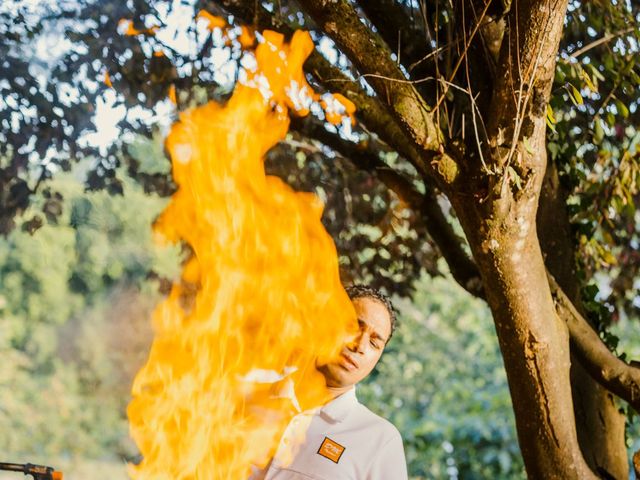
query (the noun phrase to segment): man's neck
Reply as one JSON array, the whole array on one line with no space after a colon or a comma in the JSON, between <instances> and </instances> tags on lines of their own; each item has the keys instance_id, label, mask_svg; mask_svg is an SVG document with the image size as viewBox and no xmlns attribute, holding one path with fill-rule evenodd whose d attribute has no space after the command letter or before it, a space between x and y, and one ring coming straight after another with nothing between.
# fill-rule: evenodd
<instances>
[{"instance_id":1,"label":"man's neck","mask_svg":"<svg viewBox=\"0 0 640 480\"><path fill-rule=\"evenodd\" d=\"M355 387L352 385L348 385L350 386L338 387L327 387L327 389L329 393L329 398L328 402L336 398L350 390Z\"/></svg>"}]
</instances>

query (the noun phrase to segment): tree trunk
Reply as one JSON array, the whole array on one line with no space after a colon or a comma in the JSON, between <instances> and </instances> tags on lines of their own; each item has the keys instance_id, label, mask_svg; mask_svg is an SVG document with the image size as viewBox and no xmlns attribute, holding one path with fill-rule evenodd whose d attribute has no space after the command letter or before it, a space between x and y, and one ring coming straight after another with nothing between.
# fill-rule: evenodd
<instances>
[{"instance_id":1,"label":"tree trunk","mask_svg":"<svg viewBox=\"0 0 640 480\"><path fill-rule=\"evenodd\" d=\"M582 366L574 354L571 355L571 379L578 438L583 455L590 467L604 478L628 479L629 471L624 434L625 428L625 418L616 405L613 395L596 382ZM560 184L555 164L549 162L542 187L537 218L541 246L547 267L558 283L579 311L584 315L575 268L575 255L573 238L566 209L566 198Z\"/></svg>"},{"instance_id":2,"label":"tree trunk","mask_svg":"<svg viewBox=\"0 0 640 480\"><path fill-rule=\"evenodd\" d=\"M564 480L596 478L583 458L578 445L569 374L569 339L566 325L557 317L547 280L546 271L536 232L535 220L537 197L529 196L510 202L505 199L494 202L492 206L483 207L474 202L458 197L454 198L454 204L482 275L488 302L493 314L513 402L520 447L529 477L536 479L560 479ZM506 201L510 203L507 214L503 216L499 211Z\"/></svg>"},{"instance_id":3,"label":"tree trunk","mask_svg":"<svg viewBox=\"0 0 640 480\"><path fill-rule=\"evenodd\" d=\"M570 344L567 324L557 316L537 231L536 219L539 197L547 165L545 115L554 75L557 50L566 8L565 0L546 2L527 0L512 3L498 64L496 82L486 115L488 140L484 147L484 160L490 167L479 171L475 177L463 176L457 189L448 193L465 233L482 277L488 303L492 311L512 398L520 447L529 479L581 480L597 478L583 457L578 441L570 380ZM466 183L479 182L485 186L485 195L468 194L478 191L478 187Z\"/></svg>"}]
</instances>

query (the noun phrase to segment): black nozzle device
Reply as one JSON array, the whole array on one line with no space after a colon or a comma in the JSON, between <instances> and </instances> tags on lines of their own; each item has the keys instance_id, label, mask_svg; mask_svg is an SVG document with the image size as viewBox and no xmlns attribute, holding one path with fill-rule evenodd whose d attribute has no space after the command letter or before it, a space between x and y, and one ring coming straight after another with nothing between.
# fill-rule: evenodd
<instances>
[{"instance_id":1,"label":"black nozzle device","mask_svg":"<svg viewBox=\"0 0 640 480\"><path fill-rule=\"evenodd\" d=\"M57 471L51 467L27 463L25 464L9 463L0 462L0 470L5 471L21 472L25 475L31 475L34 480L62 480L62 473Z\"/></svg>"}]
</instances>

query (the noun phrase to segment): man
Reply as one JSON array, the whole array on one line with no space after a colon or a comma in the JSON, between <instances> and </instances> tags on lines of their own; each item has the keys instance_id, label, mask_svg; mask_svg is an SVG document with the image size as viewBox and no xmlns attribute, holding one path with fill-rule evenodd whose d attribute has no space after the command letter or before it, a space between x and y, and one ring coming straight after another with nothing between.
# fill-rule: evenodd
<instances>
[{"instance_id":1,"label":"man","mask_svg":"<svg viewBox=\"0 0 640 480\"><path fill-rule=\"evenodd\" d=\"M379 360L396 326L396 317L390 301L377 290L362 286L354 286L346 289L358 316L359 332L352 342L345 346L339 359L332 363L316 366L326 379L326 383L333 399L321 407L296 415L286 428L274 457L267 469L251 477L269 480L297 480L302 479L335 480L407 480L406 464L401 437L397 429L389 422L373 413L356 399L355 386L371 372Z\"/></svg>"}]
</instances>

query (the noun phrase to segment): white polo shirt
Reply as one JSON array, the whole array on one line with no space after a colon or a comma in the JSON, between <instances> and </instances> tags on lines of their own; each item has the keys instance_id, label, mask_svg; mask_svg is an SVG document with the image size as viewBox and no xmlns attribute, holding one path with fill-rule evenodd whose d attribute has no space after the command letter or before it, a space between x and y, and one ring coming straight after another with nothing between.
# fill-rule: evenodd
<instances>
[{"instance_id":1,"label":"white polo shirt","mask_svg":"<svg viewBox=\"0 0 640 480\"><path fill-rule=\"evenodd\" d=\"M354 387L348 391L320 408L303 412L295 416L286 428L275 455L266 472L261 472L251 478L263 478L267 480L298 480L305 479L328 480L407 480L407 472L402 440L398 431L391 423L375 414L357 400Z\"/></svg>"}]
</instances>

